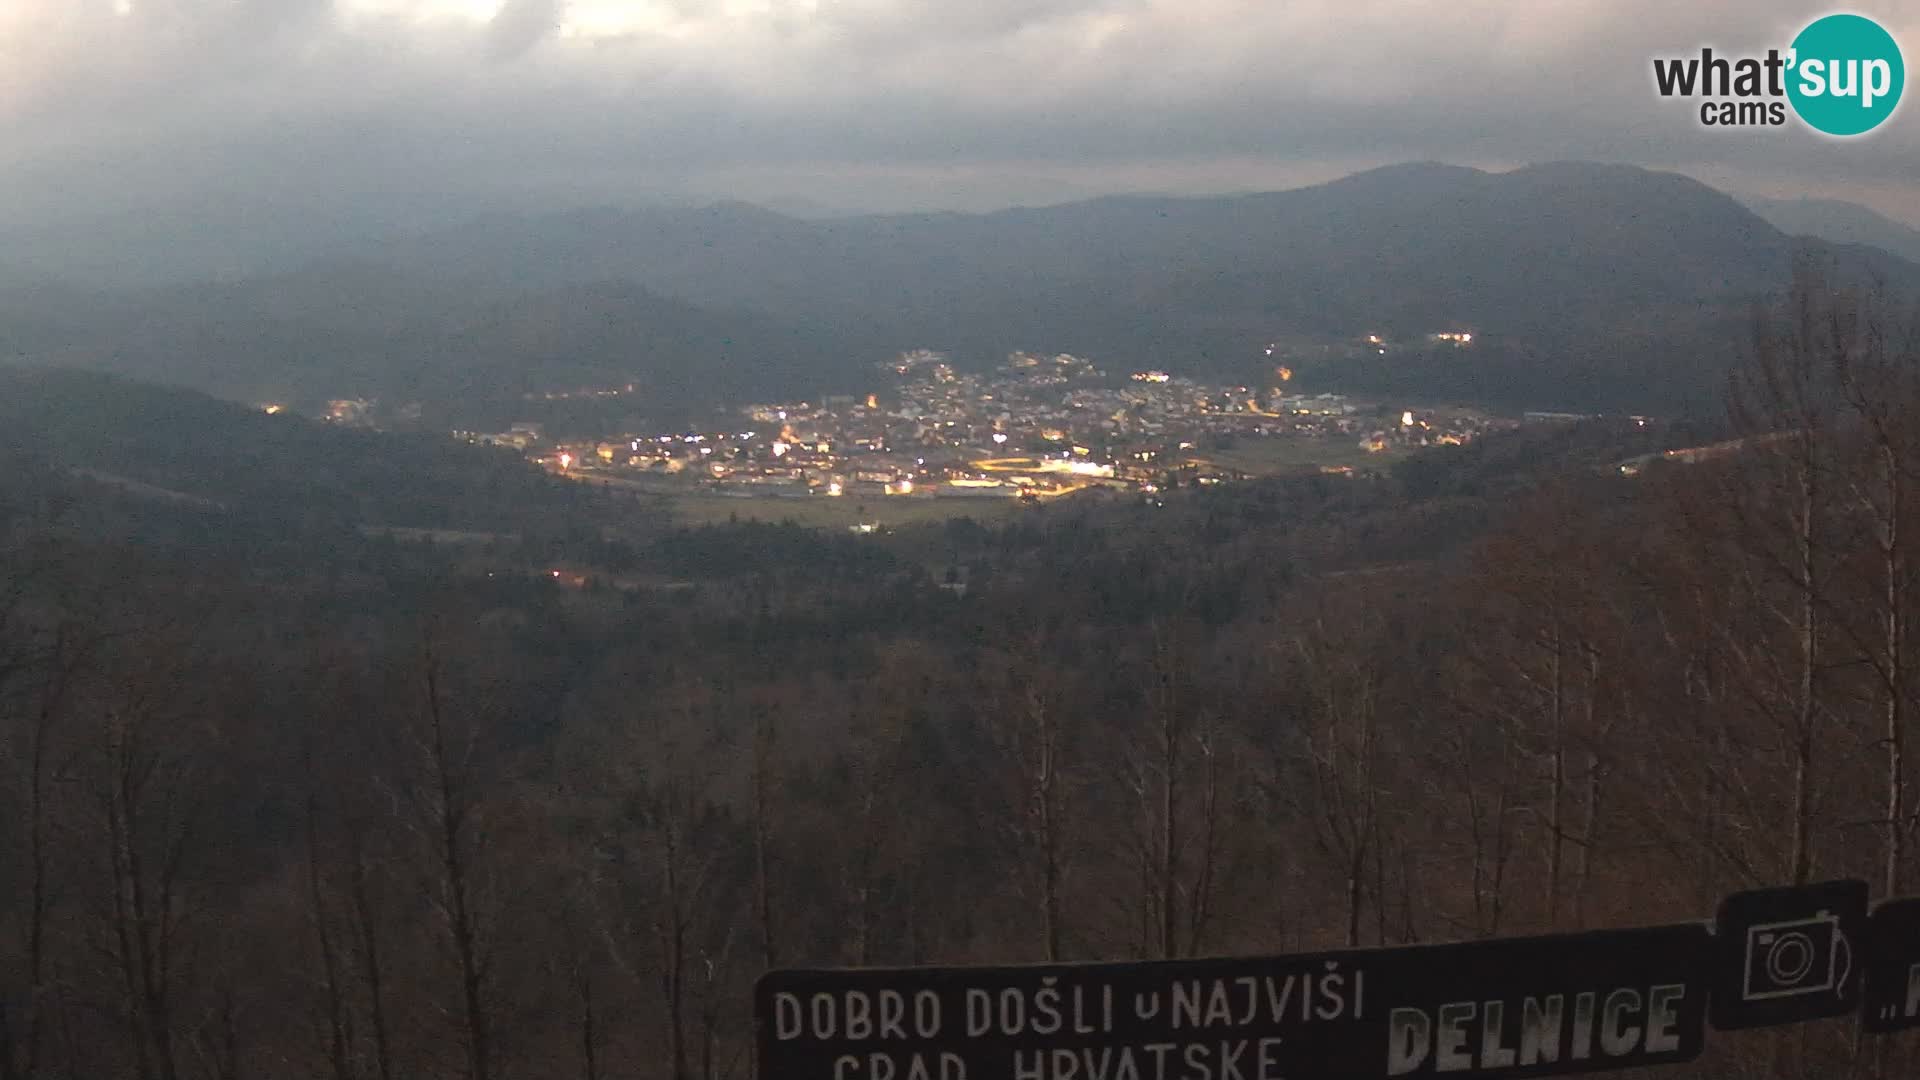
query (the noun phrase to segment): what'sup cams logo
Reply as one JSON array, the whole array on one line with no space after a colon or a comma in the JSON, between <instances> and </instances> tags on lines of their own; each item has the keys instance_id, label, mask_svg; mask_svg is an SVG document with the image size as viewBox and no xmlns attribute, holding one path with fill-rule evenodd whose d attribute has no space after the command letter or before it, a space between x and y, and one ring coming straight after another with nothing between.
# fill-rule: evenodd
<instances>
[{"instance_id":1,"label":"what'sup cams logo","mask_svg":"<svg viewBox=\"0 0 1920 1080\"><path fill-rule=\"evenodd\" d=\"M1904 90L1905 72L1902 54L1893 36L1873 20L1856 14L1834 14L1817 19L1801 30L1786 50L1769 49L1764 56L1724 56L1704 47L1698 56L1657 58L1652 62L1655 85L1660 97L1699 99L1699 122L1706 127L1781 127L1788 123L1789 109L1807 126L1830 137L1860 136L1881 126L1896 110Z\"/></svg>"}]
</instances>

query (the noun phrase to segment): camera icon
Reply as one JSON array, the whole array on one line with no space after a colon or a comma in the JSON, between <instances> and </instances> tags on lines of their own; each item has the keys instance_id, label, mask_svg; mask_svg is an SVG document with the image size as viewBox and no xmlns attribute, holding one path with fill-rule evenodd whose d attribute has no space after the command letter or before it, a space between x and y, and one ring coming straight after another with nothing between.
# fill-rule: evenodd
<instances>
[{"instance_id":1,"label":"camera icon","mask_svg":"<svg viewBox=\"0 0 1920 1080\"><path fill-rule=\"evenodd\" d=\"M1748 929L1742 999L1752 1002L1839 992L1851 972L1852 949L1837 916L1823 910L1813 917L1753 926Z\"/></svg>"}]
</instances>

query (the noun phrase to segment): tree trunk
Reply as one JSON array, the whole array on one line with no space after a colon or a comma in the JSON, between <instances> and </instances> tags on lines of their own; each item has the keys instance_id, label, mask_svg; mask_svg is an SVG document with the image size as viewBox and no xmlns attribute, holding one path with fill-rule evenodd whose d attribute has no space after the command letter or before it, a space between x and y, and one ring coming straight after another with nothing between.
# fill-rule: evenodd
<instances>
[{"instance_id":1,"label":"tree trunk","mask_svg":"<svg viewBox=\"0 0 1920 1080\"><path fill-rule=\"evenodd\" d=\"M577 972L575 981L580 1011L580 1021L583 1080L599 1080L596 1021L591 973L583 963Z\"/></svg>"},{"instance_id":2,"label":"tree trunk","mask_svg":"<svg viewBox=\"0 0 1920 1080\"><path fill-rule=\"evenodd\" d=\"M350 849L349 883L361 947L361 972L368 989L369 1018L373 1036L377 1080L392 1080L392 1062L383 963L368 883L367 867L362 835L358 824L350 824L347 833Z\"/></svg>"},{"instance_id":3,"label":"tree trunk","mask_svg":"<svg viewBox=\"0 0 1920 1080\"><path fill-rule=\"evenodd\" d=\"M1042 935L1044 954L1048 962L1058 962L1061 958L1060 880L1061 876L1057 800L1059 790L1057 732L1051 710L1037 701L1034 708L1038 747L1038 761L1034 776L1032 795L1040 869Z\"/></svg>"},{"instance_id":4,"label":"tree trunk","mask_svg":"<svg viewBox=\"0 0 1920 1080\"><path fill-rule=\"evenodd\" d=\"M148 882L150 870L140 844L143 813L145 763L141 761L134 720L118 716L110 722L108 744L110 771L106 801L110 867L113 879L114 937L136 1049L136 1067L141 1080L176 1080L169 963L173 915L172 879L183 839L175 837L169 821L161 831L166 844L157 881Z\"/></svg>"},{"instance_id":5,"label":"tree trunk","mask_svg":"<svg viewBox=\"0 0 1920 1080\"><path fill-rule=\"evenodd\" d=\"M1588 655L1584 730L1590 746L1584 765L1584 794L1582 802L1580 831L1576 841L1574 876L1573 916L1575 929L1585 928L1598 831L1601 792L1600 761L1598 750L1593 748L1600 738L1596 720L1598 693L1599 654L1589 649Z\"/></svg>"},{"instance_id":6,"label":"tree trunk","mask_svg":"<svg viewBox=\"0 0 1920 1080\"><path fill-rule=\"evenodd\" d=\"M855 915L856 922L855 965L861 967L869 966L872 958L875 914L873 898L877 840L875 820L876 810L876 795L872 788L873 778L867 777L860 781L866 786L861 796L860 822L861 844L855 870L857 876Z\"/></svg>"},{"instance_id":7,"label":"tree trunk","mask_svg":"<svg viewBox=\"0 0 1920 1080\"><path fill-rule=\"evenodd\" d=\"M1818 491L1810 447L1803 452L1800 471L1800 518L1797 538L1801 597L1798 709L1795 756L1791 857L1791 877L1794 885L1805 886L1812 878L1812 838L1817 737L1816 667L1819 636L1817 597L1815 519Z\"/></svg>"},{"instance_id":8,"label":"tree trunk","mask_svg":"<svg viewBox=\"0 0 1920 1080\"><path fill-rule=\"evenodd\" d=\"M1550 788L1547 814L1548 850L1546 892L1546 919L1549 929L1558 923L1564 844L1564 826L1562 818L1566 772L1566 753L1564 733L1564 714L1563 635L1556 616L1552 637L1550 684L1549 735L1551 740L1550 759Z\"/></svg>"},{"instance_id":9,"label":"tree trunk","mask_svg":"<svg viewBox=\"0 0 1920 1080\"><path fill-rule=\"evenodd\" d=\"M1219 763L1211 732L1203 730L1199 743L1203 766L1201 781L1200 832L1198 863L1188 904L1189 933L1187 955L1199 955L1211 910L1210 904L1217 856Z\"/></svg>"},{"instance_id":10,"label":"tree trunk","mask_svg":"<svg viewBox=\"0 0 1920 1080\"><path fill-rule=\"evenodd\" d=\"M761 943L763 968L770 971L777 967L777 951L771 900L771 778L773 733L770 715L762 708L756 716L753 758L754 905Z\"/></svg>"},{"instance_id":11,"label":"tree trunk","mask_svg":"<svg viewBox=\"0 0 1920 1080\"><path fill-rule=\"evenodd\" d=\"M436 671L429 660L427 687L433 778L437 800L439 840L442 866L444 903L461 976L461 987L468 1069L471 1080L488 1080L490 1072L490 1032L484 997L485 965L471 903L469 878L471 870L465 849L465 795L454 778L447 745Z\"/></svg>"},{"instance_id":12,"label":"tree trunk","mask_svg":"<svg viewBox=\"0 0 1920 1080\"><path fill-rule=\"evenodd\" d=\"M1510 741L1502 750L1501 773L1493 812L1494 842L1494 860L1492 872L1490 906L1491 920L1486 932L1490 936L1496 936L1500 930L1504 913L1504 886L1510 855L1510 843L1508 823L1513 751Z\"/></svg>"},{"instance_id":13,"label":"tree trunk","mask_svg":"<svg viewBox=\"0 0 1920 1080\"><path fill-rule=\"evenodd\" d=\"M1589 752L1585 767L1585 790L1582 811L1582 823L1576 851L1574 906L1573 916L1576 930L1585 928L1595 854L1593 849L1597 839L1601 797L1601 766L1597 755Z\"/></svg>"},{"instance_id":14,"label":"tree trunk","mask_svg":"<svg viewBox=\"0 0 1920 1080\"><path fill-rule=\"evenodd\" d=\"M1884 895L1889 898L1899 896L1902 890L1906 822L1905 741L1905 587L1905 571L1900 524L1904 500L1899 461L1891 446L1883 446L1887 507L1883 543L1885 598L1884 626L1886 661L1885 741L1887 756L1887 817L1883 876Z\"/></svg>"},{"instance_id":15,"label":"tree trunk","mask_svg":"<svg viewBox=\"0 0 1920 1080\"><path fill-rule=\"evenodd\" d=\"M329 1061L335 1080L351 1080L346 1022L346 1007L339 973L337 953L325 904L318 846L316 800L310 791L306 803L306 839L307 900L320 960L322 983L327 1012Z\"/></svg>"},{"instance_id":16,"label":"tree trunk","mask_svg":"<svg viewBox=\"0 0 1920 1080\"><path fill-rule=\"evenodd\" d=\"M1179 726L1171 681L1174 675L1164 665L1160 674L1163 698L1160 719L1160 768L1161 784L1157 824L1158 838L1156 870L1156 890L1159 901L1157 930L1159 955L1163 960L1177 957L1175 886L1178 800Z\"/></svg>"},{"instance_id":17,"label":"tree trunk","mask_svg":"<svg viewBox=\"0 0 1920 1080\"><path fill-rule=\"evenodd\" d=\"M21 1073L30 1080L39 1076L43 1040L41 1022L46 985L46 935L49 911L49 859L47 789L47 754L68 675L64 632L56 641L54 652L55 674L44 687L37 707L29 756L28 828L29 836L29 864L27 946L26 964L29 989L23 1032L16 1036L9 1030L9 1041L23 1041ZM15 1061L11 1045L5 1058L10 1069Z\"/></svg>"},{"instance_id":18,"label":"tree trunk","mask_svg":"<svg viewBox=\"0 0 1920 1080\"><path fill-rule=\"evenodd\" d=\"M662 983L668 1014L668 1048L673 1080L688 1080L685 1014L685 976L686 922L681 891L680 843L676 825L669 821L663 831L663 864L666 918L662 931L663 960Z\"/></svg>"}]
</instances>

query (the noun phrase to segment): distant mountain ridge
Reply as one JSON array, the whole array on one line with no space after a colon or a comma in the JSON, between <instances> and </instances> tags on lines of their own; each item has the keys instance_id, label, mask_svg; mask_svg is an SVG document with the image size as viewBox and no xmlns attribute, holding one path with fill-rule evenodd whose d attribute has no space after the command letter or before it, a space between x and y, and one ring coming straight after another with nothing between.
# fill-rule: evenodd
<instances>
[{"instance_id":1,"label":"distant mountain ridge","mask_svg":"<svg viewBox=\"0 0 1920 1080\"><path fill-rule=\"evenodd\" d=\"M1879 248L1911 261L1920 261L1920 229L1894 220L1865 206L1845 201L1804 198L1790 199L1770 199L1750 197L1742 201L1776 227L1791 235L1813 236L1833 243L1866 245Z\"/></svg>"},{"instance_id":2,"label":"distant mountain ridge","mask_svg":"<svg viewBox=\"0 0 1920 1080\"><path fill-rule=\"evenodd\" d=\"M527 288L617 277L696 304L751 306L767 310L892 300L923 281L949 296L996 281L1006 288L1123 279L1149 273L1294 271L1307 259L1391 270L1399 263L1468 254L1506 259L1602 259L1634 254L1629 239L1674 272L1652 285L1670 291L1705 269L1728 272L1740 288L1762 280L1741 267L1716 264L1720 255L1772 254L1784 245L1777 231L1724 195L1687 178L1622 166L1552 164L1495 174L1457 166L1422 164L1384 167L1321 185L1275 193L1209 198L1117 196L1038 209L1014 209L979 215L943 213L801 221L745 204L724 203L693 210L593 211L489 223L402 240L368 254L397 266L443 274L473 275Z\"/></svg>"},{"instance_id":3,"label":"distant mountain ridge","mask_svg":"<svg viewBox=\"0 0 1920 1080\"><path fill-rule=\"evenodd\" d=\"M709 310L654 294L630 282L606 279L529 289L360 261L338 261L247 282L174 287L139 293L0 292L0 353L39 363L119 373L201 389L235 401L318 401L330 398L369 397L454 405L452 416L504 418L521 396L555 390L637 384L636 400L671 408L765 392L798 392L851 376L855 355L884 355L846 345L860 336L785 323L751 311Z\"/></svg>"},{"instance_id":4,"label":"distant mountain ridge","mask_svg":"<svg viewBox=\"0 0 1920 1080\"><path fill-rule=\"evenodd\" d=\"M1687 177L1618 165L1551 163L1500 173L1422 162L1383 168L1288 192L1207 198L1124 196L978 215L922 214L802 221L736 203L689 210L610 211L494 224L491 228L409 238L383 248L378 256L423 274L474 273L520 287L548 286L582 278L619 278L692 304L758 310L780 318L861 324L900 344L932 343L984 358L1020 347L1088 352L1114 362L1247 372L1265 340L1290 333L1354 336L1367 329L1409 336L1448 326L1469 326L1527 358L1507 357L1509 375L1537 373L1545 396L1559 375L1572 380L1571 400L1664 407L1717 394L1726 362L1743 346L1748 313L1784 282L1795 240L1725 194ZM1828 253L1899 282L1920 282L1920 269L1880 252Z\"/></svg>"},{"instance_id":5,"label":"distant mountain ridge","mask_svg":"<svg viewBox=\"0 0 1920 1080\"><path fill-rule=\"evenodd\" d=\"M1327 372L1330 382L1517 403L1656 411L1710 406L1745 339L1750 311L1783 286L1796 244L1919 293L1920 266L1879 250L1797 241L1727 195L1686 177L1625 166L1559 162L1497 173L1427 162L1382 168L1294 191L1220 197L1117 196L1033 209L800 220L744 203L496 217L367 246L344 259L245 282L63 300L0 294L0 352L178 381L240 399L273 391L459 400L599 381L644 383L640 398L664 406L865 387L873 362L920 344L954 350L961 362L988 363L1015 349L1073 351L1121 368L1148 365L1245 380L1267 377L1263 345L1291 335L1352 340L1369 331L1411 339L1443 327L1475 330L1476 347L1415 363L1391 356L1365 370Z\"/></svg>"}]
</instances>

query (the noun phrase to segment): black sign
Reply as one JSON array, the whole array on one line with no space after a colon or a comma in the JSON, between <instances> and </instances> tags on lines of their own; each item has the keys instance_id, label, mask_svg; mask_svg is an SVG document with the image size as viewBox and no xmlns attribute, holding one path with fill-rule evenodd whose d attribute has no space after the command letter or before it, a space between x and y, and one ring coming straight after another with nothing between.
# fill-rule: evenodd
<instances>
[{"instance_id":1,"label":"black sign","mask_svg":"<svg viewBox=\"0 0 1920 1080\"><path fill-rule=\"evenodd\" d=\"M754 993L762 1080L1280 1080L1311 1076L1361 1080L1460 1073L1502 1077L1553 1075L1691 1061L1703 1048L1711 940L1704 924L1267 958L1018 967L776 972L763 977Z\"/></svg>"},{"instance_id":2,"label":"black sign","mask_svg":"<svg viewBox=\"0 0 1920 1080\"><path fill-rule=\"evenodd\" d=\"M1869 921L1865 962L1864 1029L1874 1033L1888 1033L1920 1027L1920 899L1901 899L1879 903Z\"/></svg>"},{"instance_id":3,"label":"black sign","mask_svg":"<svg viewBox=\"0 0 1920 1080\"><path fill-rule=\"evenodd\" d=\"M1866 926L1867 884L1853 880L1734 894L1721 903L1716 922L1711 1021L1717 1029L1730 1030L1794 1023L1852 1013L1860 1004L1860 981Z\"/></svg>"}]
</instances>

